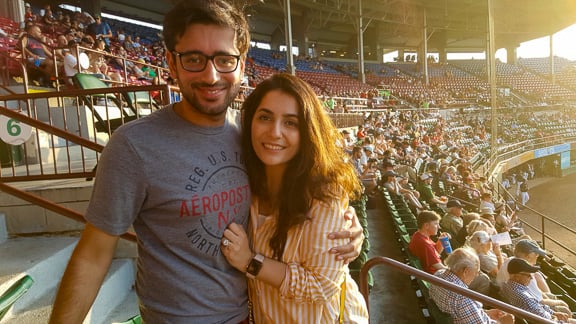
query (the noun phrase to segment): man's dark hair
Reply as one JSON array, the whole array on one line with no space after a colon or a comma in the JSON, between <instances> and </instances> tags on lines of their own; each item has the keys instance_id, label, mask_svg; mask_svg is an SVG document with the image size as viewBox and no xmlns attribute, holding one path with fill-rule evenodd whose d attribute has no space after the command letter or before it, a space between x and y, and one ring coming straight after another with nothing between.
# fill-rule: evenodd
<instances>
[{"instance_id":1,"label":"man's dark hair","mask_svg":"<svg viewBox=\"0 0 576 324\"><path fill-rule=\"evenodd\" d=\"M423 211L418 214L417 219L417 225L420 230L423 226L423 225L429 222L435 221L439 221L441 218L436 212L432 211Z\"/></svg>"},{"instance_id":2,"label":"man's dark hair","mask_svg":"<svg viewBox=\"0 0 576 324\"><path fill-rule=\"evenodd\" d=\"M236 31L236 46L242 55L246 55L250 44L250 37L248 25L243 12L227 2L223 0L184 0L177 4L171 11L166 14L163 25L163 35L167 49L171 52L174 51L177 41L184 33L189 25L194 24L198 24L215 25L230 28Z\"/></svg>"}]
</instances>

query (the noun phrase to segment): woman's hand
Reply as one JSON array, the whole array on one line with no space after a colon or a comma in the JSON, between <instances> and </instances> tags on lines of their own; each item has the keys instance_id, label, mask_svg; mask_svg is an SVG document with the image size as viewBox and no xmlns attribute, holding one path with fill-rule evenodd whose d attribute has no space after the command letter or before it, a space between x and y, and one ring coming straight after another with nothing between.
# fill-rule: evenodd
<instances>
[{"instance_id":1,"label":"woman's hand","mask_svg":"<svg viewBox=\"0 0 576 324\"><path fill-rule=\"evenodd\" d=\"M231 265L238 270L244 273L253 256L253 253L250 248L248 237L243 227L235 223L230 223L224 233L221 243L221 251Z\"/></svg>"}]
</instances>

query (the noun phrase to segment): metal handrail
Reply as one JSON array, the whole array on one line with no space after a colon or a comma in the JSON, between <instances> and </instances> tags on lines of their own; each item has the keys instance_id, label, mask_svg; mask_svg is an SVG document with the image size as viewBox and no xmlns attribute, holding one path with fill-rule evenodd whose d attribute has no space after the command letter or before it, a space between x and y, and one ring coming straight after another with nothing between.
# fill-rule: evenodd
<instances>
[{"instance_id":1,"label":"metal handrail","mask_svg":"<svg viewBox=\"0 0 576 324\"><path fill-rule=\"evenodd\" d=\"M40 197L15 188L0 181L0 190L21 199L56 213L62 215L79 222L86 223L86 221L81 213L67 208ZM119 236L122 238L136 243L136 237L135 233L131 232L127 232Z\"/></svg>"},{"instance_id":2,"label":"metal handrail","mask_svg":"<svg viewBox=\"0 0 576 324\"><path fill-rule=\"evenodd\" d=\"M576 230L573 229L561 223L526 205L524 205L517 201L511 193L507 189L503 187L501 183L496 180L495 181L498 185L499 192L502 192L509 197L511 197L517 205L523 208L532 212L540 217L541 229L538 228L526 222L525 220L519 219L523 224L529 227L536 232L541 235L542 246L545 250L546 246L546 239L548 239L572 254L572 255L576 255L576 251L568 247L554 238L545 232L545 221L548 221L554 224L571 233L576 235Z\"/></svg>"},{"instance_id":3,"label":"metal handrail","mask_svg":"<svg viewBox=\"0 0 576 324\"><path fill-rule=\"evenodd\" d=\"M480 302L484 304L507 312L515 316L539 323L555 323L555 322L541 317L493 298L484 295L474 291L454 284L430 274L395 260L380 256L376 256L367 261L360 271L360 291L364 297L368 308L369 308L369 298L368 273L372 267L382 264L393 268L409 275L412 275L430 283L455 292L464 296Z\"/></svg>"},{"instance_id":4,"label":"metal handrail","mask_svg":"<svg viewBox=\"0 0 576 324\"><path fill-rule=\"evenodd\" d=\"M26 68L23 62L22 58L14 57L12 57L8 54L10 51L6 52L0 52L0 56L2 56L5 60L10 61L12 61L18 65L22 72L23 83L24 93L28 93L29 90L28 85L28 76ZM8 64L5 64L4 68L6 69L8 66ZM10 71L6 71L7 74Z\"/></svg>"},{"instance_id":5,"label":"metal handrail","mask_svg":"<svg viewBox=\"0 0 576 324\"><path fill-rule=\"evenodd\" d=\"M10 118L15 119L36 129L41 130L49 134L65 139L66 143L70 142L98 153L102 152L104 145L73 133L69 132L66 127L62 128L54 126L51 122L44 122L34 118L35 116L31 111L31 102L37 99L45 99L69 97L76 97L99 94L125 92L160 91L164 93L161 97L163 105L168 103L168 87L165 85L157 86L136 86L83 90L69 90L58 92L52 92L28 94L11 94L2 96L2 102L18 101L25 102L24 106L19 106L19 109L10 109L0 105L0 115L4 115ZM90 172L72 172L68 172L51 174L29 175L8 177L4 178L0 172L0 190L9 194L36 205L79 222L85 223L85 219L81 213L72 210L38 196L13 187L6 183L10 181L20 181L44 179L66 179L93 176L94 171ZM120 236L130 241L136 241L136 237L134 233L129 232ZM26 172L28 172L28 162L26 162ZM21 114L24 110L28 114Z\"/></svg>"},{"instance_id":6,"label":"metal handrail","mask_svg":"<svg viewBox=\"0 0 576 324\"><path fill-rule=\"evenodd\" d=\"M505 151L502 153L490 153L489 157L484 165L478 169L483 170L487 174L492 174L498 165L503 161L523 153L537 149L559 144L576 142L576 135L553 135L547 137L532 139L512 144L508 146L504 145L498 148L498 152Z\"/></svg>"}]
</instances>

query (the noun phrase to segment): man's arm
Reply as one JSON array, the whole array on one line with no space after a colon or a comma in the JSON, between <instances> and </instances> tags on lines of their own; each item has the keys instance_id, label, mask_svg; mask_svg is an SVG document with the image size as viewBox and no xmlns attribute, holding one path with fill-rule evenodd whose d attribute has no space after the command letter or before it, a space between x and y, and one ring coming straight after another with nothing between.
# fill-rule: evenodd
<instances>
[{"instance_id":1,"label":"man's arm","mask_svg":"<svg viewBox=\"0 0 576 324\"><path fill-rule=\"evenodd\" d=\"M352 221L351 226L348 230L344 230L337 232L329 233L328 239L336 239L349 238L350 242L345 245L335 247L329 250L330 253L335 254L338 260L344 260L345 265L351 262L359 256L361 251L363 242L365 237L364 236L363 229L359 221L356 213L354 207L349 207L343 216L346 219Z\"/></svg>"},{"instance_id":2,"label":"man's arm","mask_svg":"<svg viewBox=\"0 0 576 324\"><path fill-rule=\"evenodd\" d=\"M102 283L107 273L112 260L119 237L110 235L89 224L87 224L76 247L73 252L60 284L53 307L51 316L50 323L81 323L90 309L96 297Z\"/></svg>"}]
</instances>

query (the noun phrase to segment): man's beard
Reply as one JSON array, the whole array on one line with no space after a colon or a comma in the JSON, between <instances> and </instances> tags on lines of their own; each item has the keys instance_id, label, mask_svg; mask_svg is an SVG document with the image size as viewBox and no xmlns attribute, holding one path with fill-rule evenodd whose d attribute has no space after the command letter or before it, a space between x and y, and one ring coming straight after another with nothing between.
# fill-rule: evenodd
<instances>
[{"instance_id":1,"label":"man's beard","mask_svg":"<svg viewBox=\"0 0 576 324\"><path fill-rule=\"evenodd\" d=\"M203 104L198 100L197 96L193 94L193 91L188 92L183 90L182 95L186 101L188 101L193 108L199 112L206 115L215 116L225 113L227 109L236 97L239 91L240 87L240 83L236 83L228 88L225 95L224 100L222 104L217 106L211 106L209 107ZM198 87L200 86L194 85Z\"/></svg>"}]
</instances>

